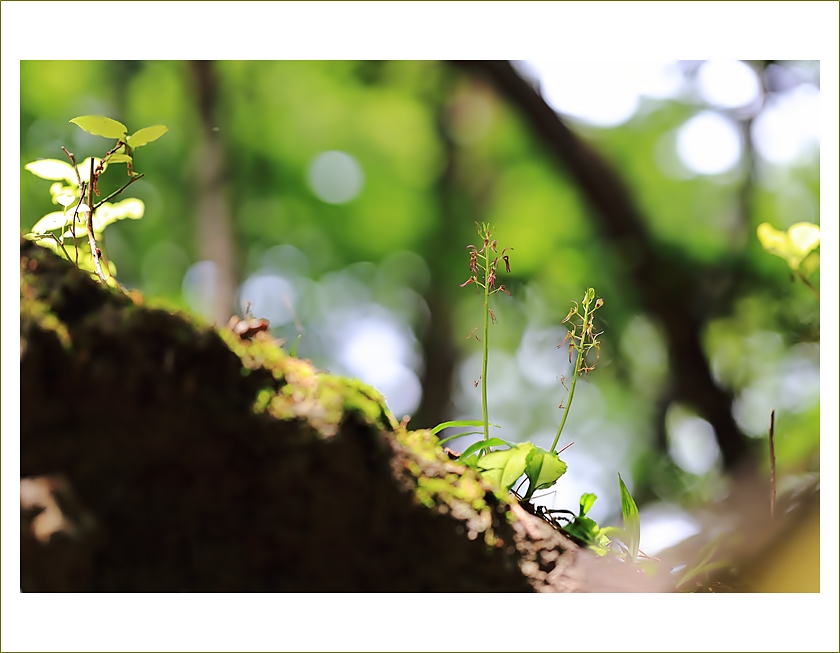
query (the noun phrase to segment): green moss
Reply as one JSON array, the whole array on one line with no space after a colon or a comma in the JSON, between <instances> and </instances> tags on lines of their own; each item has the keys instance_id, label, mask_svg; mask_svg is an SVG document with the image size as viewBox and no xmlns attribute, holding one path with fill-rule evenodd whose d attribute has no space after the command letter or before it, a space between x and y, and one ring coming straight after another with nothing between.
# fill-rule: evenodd
<instances>
[{"instance_id":1,"label":"green moss","mask_svg":"<svg viewBox=\"0 0 840 653\"><path fill-rule=\"evenodd\" d=\"M225 343L240 358L244 370L267 370L276 383L271 387L263 387L257 394L253 406L255 413L266 413L277 419L285 420L302 419L323 436L328 437L336 434L342 421L351 413L378 430L392 430L398 425L381 394L358 380L339 377L320 372L309 361L293 358L269 337L259 334L252 340L244 340L227 329L220 329L219 334Z\"/></svg>"},{"instance_id":2,"label":"green moss","mask_svg":"<svg viewBox=\"0 0 840 653\"><path fill-rule=\"evenodd\" d=\"M37 258L21 257L20 300L21 338L25 337L25 333L33 327L54 333L63 347L68 350L71 346L71 338L66 326L50 309L47 303L38 298L34 290L33 282L33 274L39 264Z\"/></svg>"},{"instance_id":3,"label":"green moss","mask_svg":"<svg viewBox=\"0 0 840 653\"><path fill-rule=\"evenodd\" d=\"M415 461L405 465L405 469L415 480L414 494L417 502L442 514L450 514L464 523L471 540L481 534L487 547L494 548L501 543L496 530L500 527L499 516L501 512L512 514L506 509L510 502L510 497L482 478L474 471L449 459L438 444L437 438L427 430L407 431L401 427L396 430L396 439L416 456Z\"/></svg>"}]
</instances>

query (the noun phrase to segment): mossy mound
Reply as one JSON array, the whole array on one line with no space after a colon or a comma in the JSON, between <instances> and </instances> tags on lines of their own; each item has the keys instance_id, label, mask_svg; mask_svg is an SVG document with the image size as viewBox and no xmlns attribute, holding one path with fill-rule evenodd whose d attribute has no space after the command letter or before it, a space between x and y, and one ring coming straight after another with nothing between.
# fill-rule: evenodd
<instances>
[{"instance_id":1,"label":"mossy mound","mask_svg":"<svg viewBox=\"0 0 840 653\"><path fill-rule=\"evenodd\" d=\"M450 461L427 431L408 432L394 419L378 393L360 382L320 373L308 362L292 358L263 333L246 342L232 332L202 325L190 317L143 306L141 301L96 283L67 262L28 241L21 241L21 477L61 479L54 494L61 517L51 535L35 537L38 505L22 507L22 586L23 590L158 591L530 591L540 584L522 573L522 532L505 499L472 472ZM67 551L72 573L55 573L58 550Z\"/></svg>"}]
</instances>

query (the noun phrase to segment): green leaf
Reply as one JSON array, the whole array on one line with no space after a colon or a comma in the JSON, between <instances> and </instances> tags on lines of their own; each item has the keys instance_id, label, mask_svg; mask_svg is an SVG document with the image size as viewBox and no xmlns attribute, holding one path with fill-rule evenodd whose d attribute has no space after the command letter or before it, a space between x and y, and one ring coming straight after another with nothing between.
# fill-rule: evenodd
<instances>
[{"instance_id":1,"label":"green leaf","mask_svg":"<svg viewBox=\"0 0 840 653\"><path fill-rule=\"evenodd\" d=\"M765 222L757 227L757 236L763 248L770 253L785 259L791 269L796 271L801 263L810 252L820 245L820 229L818 225L804 222L792 225L787 232L777 231L769 223Z\"/></svg>"},{"instance_id":2,"label":"green leaf","mask_svg":"<svg viewBox=\"0 0 840 653\"><path fill-rule=\"evenodd\" d=\"M624 521L624 526L627 536L627 543L631 558L634 562L638 553L640 538L640 522L639 513L636 504L619 474L622 514Z\"/></svg>"},{"instance_id":3,"label":"green leaf","mask_svg":"<svg viewBox=\"0 0 840 653\"><path fill-rule=\"evenodd\" d=\"M457 421L450 421L442 423L431 429L430 432L434 435L446 428L455 427L476 427L483 426L483 420L459 420ZM499 427L499 425L491 424L491 426Z\"/></svg>"},{"instance_id":4,"label":"green leaf","mask_svg":"<svg viewBox=\"0 0 840 653\"><path fill-rule=\"evenodd\" d=\"M590 493L584 493L580 499L580 517L585 516L592 507L597 499L597 495Z\"/></svg>"},{"instance_id":5,"label":"green leaf","mask_svg":"<svg viewBox=\"0 0 840 653\"><path fill-rule=\"evenodd\" d=\"M535 445L527 441L507 450L494 452L486 455L478 461L478 468L483 471L483 476L496 483L505 491L509 491L525 470L527 457Z\"/></svg>"},{"instance_id":6,"label":"green leaf","mask_svg":"<svg viewBox=\"0 0 840 653\"><path fill-rule=\"evenodd\" d=\"M132 157L126 154L120 153L116 153L111 155L107 158L107 163L128 163L132 162Z\"/></svg>"},{"instance_id":7,"label":"green leaf","mask_svg":"<svg viewBox=\"0 0 840 653\"><path fill-rule=\"evenodd\" d=\"M158 139L168 131L168 127L161 125L157 125L138 130L132 135L128 137L127 141L130 148L135 149Z\"/></svg>"},{"instance_id":8,"label":"green leaf","mask_svg":"<svg viewBox=\"0 0 840 653\"><path fill-rule=\"evenodd\" d=\"M24 168L39 177L50 180L65 180L74 186L77 186L77 180L76 173L72 165L60 160L50 159L42 159L26 164Z\"/></svg>"},{"instance_id":9,"label":"green leaf","mask_svg":"<svg viewBox=\"0 0 840 653\"><path fill-rule=\"evenodd\" d=\"M72 215L66 215L61 211L50 213L42 217L31 229L32 233L38 234L42 234L56 229L63 228L72 221Z\"/></svg>"},{"instance_id":10,"label":"green leaf","mask_svg":"<svg viewBox=\"0 0 840 653\"><path fill-rule=\"evenodd\" d=\"M141 200L134 198L130 198L114 204L108 203L103 203L95 213L93 219L93 229L95 234L98 235L102 233L106 227L114 222L127 218L136 219L142 218L145 209L145 205ZM85 222L81 220L77 222L77 227L85 228ZM71 214L68 213L67 220L65 224L69 225ZM69 232L65 232L64 237L69 237Z\"/></svg>"},{"instance_id":11,"label":"green leaf","mask_svg":"<svg viewBox=\"0 0 840 653\"><path fill-rule=\"evenodd\" d=\"M145 205L141 200L134 198L130 198L114 204L108 203L103 204L96 212L94 216L94 230L99 233L107 226L112 223L126 218L137 219L144 217Z\"/></svg>"},{"instance_id":12,"label":"green leaf","mask_svg":"<svg viewBox=\"0 0 840 653\"><path fill-rule=\"evenodd\" d=\"M561 529L581 542L585 545L589 545L596 542L600 532L598 525L595 521L587 517L578 517L572 522Z\"/></svg>"},{"instance_id":13,"label":"green leaf","mask_svg":"<svg viewBox=\"0 0 840 653\"><path fill-rule=\"evenodd\" d=\"M498 438L491 438L486 441L481 440L472 444L463 452L459 458L459 460L463 460L470 455L486 447L498 446L502 446L506 445L511 446L515 446L507 442Z\"/></svg>"},{"instance_id":14,"label":"green leaf","mask_svg":"<svg viewBox=\"0 0 840 653\"><path fill-rule=\"evenodd\" d=\"M535 491L551 487L567 470L567 465L555 453L551 453L534 445L527 458L525 472L529 480L529 486L525 498L530 499Z\"/></svg>"},{"instance_id":15,"label":"green leaf","mask_svg":"<svg viewBox=\"0 0 840 653\"><path fill-rule=\"evenodd\" d=\"M460 460L461 463L473 469L478 469L479 456L477 454L469 457L463 460Z\"/></svg>"},{"instance_id":16,"label":"green leaf","mask_svg":"<svg viewBox=\"0 0 840 653\"><path fill-rule=\"evenodd\" d=\"M75 124L85 131L92 134L110 138L123 139L127 131L127 127L121 123L113 119L101 116L81 116L68 121Z\"/></svg>"},{"instance_id":17,"label":"green leaf","mask_svg":"<svg viewBox=\"0 0 840 653\"><path fill-rule=\"evenodd\" d=\"M50 188L50 195L51 193L53 203L68 207L73 204L78 200L77 195L78 188L74 186L66 186L58 182L54 182Z\"/></svg>"}]
</instances>

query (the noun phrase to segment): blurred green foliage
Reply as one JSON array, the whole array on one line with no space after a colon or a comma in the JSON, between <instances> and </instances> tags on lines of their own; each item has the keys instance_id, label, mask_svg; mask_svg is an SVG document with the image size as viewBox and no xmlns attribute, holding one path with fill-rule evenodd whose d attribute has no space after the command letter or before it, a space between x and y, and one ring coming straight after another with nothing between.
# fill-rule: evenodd
<instances>
[{"instance_id":1,"label":"blurred green foliage","mask_svg":"<svg viewBox=\"0 0 840 653\"><path fill-rule=\"evenodd\" d=\"M566 171L557 167L520 116L488 84L438 61L214 61L215 96L210 133L199 101L198 80L189 61L27 61L21 63L21 230L26 230L50 210L49 183L23 171L23 165L38 158L60 158L63 144L80 160L97 152L101 142L67 122L76 115L106 115L129 125L168 125L167 137L137 153L136 167L147 175L130 189L147 206L144 220L116 223L107 232L105 246L122 283L188 308L183 276L199 258L202 216L196 214L196 171L204 164L199 146L209 137L218 138L225 153L219 183L228 206L237 286L265 267L294 269L301 280L292 309L308 335L300 343L300 354L329 369L342 364L316 320L348 319L354 305L382 304L398 316L416 351L430 330L428 305L435 296L449 309L452 344L463 360L453 379L453 419L477 418L477 345L467 339L480 312L478 295L456 292L468 273L465 254L477 221L491 222L500 241L516 250L509 284L513 297L494 297L497 318L490 361L490 420L506 427L505 438L548 446L559 416L563 352L555 348L565 332L555 331L541 343L542 361L526 356L524 335L555 329L584 288L595 286L607 304L598 316L607 326L597 378L582 384L568 427L576 444L565 454L570 476L594 460L604 467L581 476L590 486L558 490L568 507L575 507L582 490L603 496L599 518L620 513L613 480L620 469L637 500L692 501L716 488L717 471L695 476L676 466L655 434L669 363L658 323L641 310L638 293L596 229L589 205ZM620 172L640 207L656 246L719 302L696 308L706 318L705 347L717 382L736 393L735 414L747 435L767 438L758 425L776 407L777 463L781 474L819 469L819 385L802 392L802 380L819 374L819 303L802 283L793 283L787 266L763 250L754 234L764 221L782 230L802 220L791 197L819 206L819 161L777 167L745 161L733 172L712 177L678 175L663 167L661 152L673 144L673 132L699 109L689 101L644 99L642 109L627 124L610 129L573 127ZM347 203L327 203L314 194L308 176L313 158L326 151L344 151L356 160L364 176L360 193ZM291 339L301 327L289 322L278 333ZM423 356L411 365L422 380Z\"/></svg>"}]
</instances>

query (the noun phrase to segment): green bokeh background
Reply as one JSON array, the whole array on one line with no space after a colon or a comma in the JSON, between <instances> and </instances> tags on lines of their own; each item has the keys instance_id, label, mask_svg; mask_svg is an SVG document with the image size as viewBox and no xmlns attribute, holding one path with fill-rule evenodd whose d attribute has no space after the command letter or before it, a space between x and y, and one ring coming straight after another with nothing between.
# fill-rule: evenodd
<instances>
[{"instance_id":1,"label":"green bokeh background","mask_svg":"<svg viewBox=\"0 0 840 653\"><path fill-rule=\"evenodd\" d=\"M580 490L599 494L592 516L608 520L620 509L615 472L621 472L640 504L658 499L688 507L720 495L723 480L720 463L699 475L678 466L655 435L659 424L692 418L683 406L668 406L668 358L657 323L641 309L637 291L597 229L588 202L564 169L558 167L518 113L487 83L445 63L430 61L220 61L209 66L216 84L211 106L214 132L202 116L195 67L181 61L27 61L21 63L21 229L25 231L51 210L49 182L23 171L23 165L38 158L62 158L61 144L82 158L103 153L112 143L86 134L68 121L79 115L106 115L125 123L130 130L163 123L170 132L137 152L136 169L147 176L124 194L146 202L145 218L117 223L105 232L105 247L122 284L189 310L182 283L187 269L202 258L203 216L197 213L202 145L214 137L223 149L222 174L216 181L227 217L232 281L237 287L275 255L313 283L295 296L298 324L280 325L275 334L290 340L304 326L299 352L325 369L341 369L333 339L340 329L323 327L326 319L354 321L353 308L379 303L403 326L420 381L435 351L459 360L450 378L448 419L480 417L479 391L471 387L480 370L479 345L466 336L482 321L475 287L458 287L469 275L466 245L476 242L475 221L491 222L501 247L512 247L512 275L499 275L514 297L495 297L490 382L491 420L503 424L506 439L549 444L560 417L562 354L554 346L563 338L559 326L569 307L591 285L607 302L598 314L603 329L601 363L580 387L563 441L575 441L566 458L578 484L547 501L574 510ZM703 105L681 101L643 99L643 109L625 125L609 129L571 127L610 161L632 191L656 245L689 276L714 286L740 276L731 302L697 307L705 322L704 347L717 381L735 393L739 422L760 448L766 427L754 415L775 406L779 474L790 476L819 470L819 394L800 390L819 368L819 302L801 283L793 283L785 262L762 251L754 231L764 221L784 230L802 217L787 200L792 189L819 208L819 157L772 171L774 183L762 183L768 164L754 165L748 146L738 169L725 175L681 178L662 168L656 154ZM345 151L358 161L365 178L361 193L348 203L332 205L321 200L311 191L306 174L314 157L327 150ZM554 383L535 382L519 363L524 334L546 331L545 356L559 364ZM101 183L106 194L125 180L111 169ZM432 324L444 324L449 342L431 341ZM344 297L317 294L326 287L344 287ZM243 310L231 300L226 315ZM307 262L297 266L295 249Z\"/></svg>"}]
</instances>

